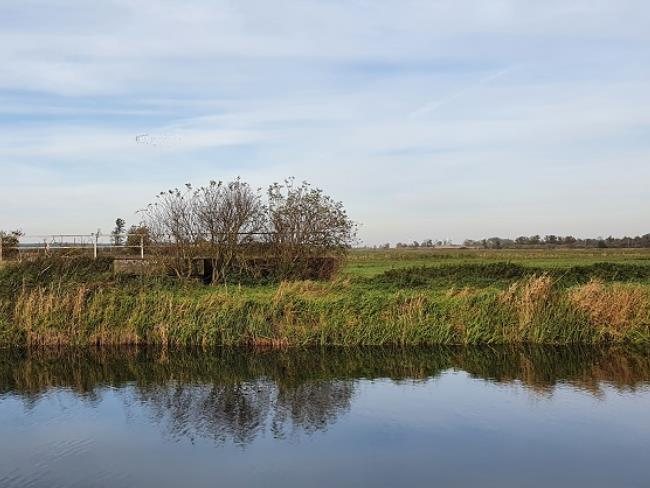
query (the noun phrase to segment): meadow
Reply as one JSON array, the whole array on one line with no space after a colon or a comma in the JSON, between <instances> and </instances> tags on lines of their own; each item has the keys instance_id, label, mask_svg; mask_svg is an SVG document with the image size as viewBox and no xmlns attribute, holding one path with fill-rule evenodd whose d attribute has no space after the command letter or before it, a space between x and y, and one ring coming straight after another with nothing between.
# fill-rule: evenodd
<instances>
[{"instance_id":1,"label":"meadow","mask_svg":"<svg viewBox=\"0 0 650 488\"><path fill-rule=\"evenodd\" d=\"M552 269L600 263L608 263L650 265L650 249L645 248L627 249L623 248L611 249L462 249L427 248L406 248L402 249L357 249L352 251L348 257L344 273L350 276L371 277L392 269L422 266L437 266L482 263L507 262L526 266Z\"/></svg>"},{"instance_id":2,"label":"meadow","mask_svg":"<svg viewBox=\"0 0 650 488\"><path fill-rule=\"evenodd\" d=\"M650 250L639 249L571 250L533 250L408 249L404 250L353 250L336 278L329 281L286 281L278 283L250 284L233 283L206 286L197 281L160 277L122 277L113 275L109 259L54 260L5 266L0 272L0 342L6 346L99 345L132 344L227 346L393 345L472 344L596 344L621 343L650 344Z\"/></svg>"}]
</instances>

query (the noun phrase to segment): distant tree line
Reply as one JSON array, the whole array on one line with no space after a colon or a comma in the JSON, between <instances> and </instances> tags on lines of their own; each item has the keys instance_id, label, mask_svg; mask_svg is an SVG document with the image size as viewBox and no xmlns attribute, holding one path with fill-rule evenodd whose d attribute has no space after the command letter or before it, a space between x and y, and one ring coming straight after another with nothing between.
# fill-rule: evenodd
<instances>
[{"instance_id":1,"label":"distant tree line","mask_svg":"<svg viewBox=\"0 0 650 488\"><path fill-rule=\"evenodd\" d=\"M577 238L570 235L568 236L547 235L543 237L539 235L527 236L520 236L514 239L497 237L493 237L477 240L467 239L463 241L462 247L490 249L535 248L650 248L650 233L639 236L631 237L626 236L618 238L610 236L606 238L601 237L593 238ZM403 242L397 242L394 247L398 249L433 248L437 247L454 246L451 240L438 240L426 239L421 241ZM378 245L370 246L374 249L391 249L390 242Z\"/></svg>"},{"instance_id":2,"label":"distant tree line","mask_svg":"<svg viewBox=\"0 0 650 488\"><path fill-rule=\"evenodd\" d=\"M611 236L605 238L601 237L593 238L577 238L571 235L567 236L549 235L542 237L540 235L526 236L520 236L514 239L495 237L491 237L486 239L476 240L467 239L463 242L463 246L490 249L521 248L650 248L650 233L639 236L631 237L627 236L618 238Z\"/></svg>"},{"instance_id":3,"label":"distant tree line","mask_svg":"<svg viewBox=\"0 0 650 488\"><path fill-rule=\"evenodd\" d=\"M412 248L432 248L453 245L452 241L447 239L441 240L425 239L420 242L415 240L409 243L407 242L397 242L394 247L397 249ZM391 249L391 243L384 243L384 244L368 246L364 246L364 248L373 249Z\"/></svg>"},{"instance_id":4,"label":"distant tree line","mask_svg":"<svg viewBox=\"0 0 650 488\"><path fill-rule=\"evenodd\" d=\"M397 242L395 246L397 248L429 248L445 246L452 245L452 241L447 239L441 240L426 239L420 242L415 240L410 243L404 242ZM390 244L385 244L384 246L390 247Z\"/></svg>"}]
</instances>

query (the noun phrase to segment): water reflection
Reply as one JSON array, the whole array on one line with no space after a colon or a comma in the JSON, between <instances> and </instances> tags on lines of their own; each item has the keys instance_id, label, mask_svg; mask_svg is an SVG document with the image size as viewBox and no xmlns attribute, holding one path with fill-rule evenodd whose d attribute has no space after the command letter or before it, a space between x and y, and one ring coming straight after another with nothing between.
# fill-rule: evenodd
<instances>
[{"instance_id":1,"label":"water reflection","mask_svg":"<svg viewBox=\"0 0 650 488\"><path fill-rule=\"evenodd\" d=\"M200 385L183 384L176 382L163 386L156 386L136 389L136 401L149 407L155 419L163 426L165 432L172 438L209 438L217 442L231 441L244 445L252 442L258 433L269 430L275 438L284 438L290 432L297 430L308 433L326 429L328 425L336 421L339 415L349 409L354 387L352 381L310 381L289 389L280 387L272 381L258 380L227 384L215 383Z\"/></svg>"},{"instance_id":2,"label":"water reflection","mask_svg":"<svg viewBox=\"0 0 650 488\"><path fill-rule=\"evenodd\" d=\"M388 378L397 381L421 381L433 378L450 369L465 371L473 377L501 384L518 383L537 395L551 395L559 382L583 390L598 398L604 386L631 392L650 382L650 355L646 349L620 349L512 347L469 348L440 347L423 349L318 349L275 351L224 349L213 351L136 349L0 351L0 400L7 396L20 398L27 409L33 409L49 392L66 389L85 402L98 402L108 387L118 388L127 407L142 409L173 439L207 438L219 443L230 441L245 445L254 441L258 434L269 432L277 439L298 431L308 434L325 430L349 410L360 379Z\"/></svg>"}]
</instances>

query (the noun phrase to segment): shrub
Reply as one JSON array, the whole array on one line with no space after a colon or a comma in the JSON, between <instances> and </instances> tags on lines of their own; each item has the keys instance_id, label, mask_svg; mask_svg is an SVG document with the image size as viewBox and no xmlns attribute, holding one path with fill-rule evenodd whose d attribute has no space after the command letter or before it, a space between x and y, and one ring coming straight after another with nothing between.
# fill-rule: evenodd
<instances>
[{"instance_id":1,"label":"shrub","mask_svg":"<svg viewBox=\"0 0 650 488\"><path fill-rule=\"evenodd\" d=\"M22 231L16 230L8 232L4 231L0 231L0 241L2 256L1 254L2 259L14 259L18 256L19 252L19 241L21 236L23 236Z\"/></svg>"}]
</instances>

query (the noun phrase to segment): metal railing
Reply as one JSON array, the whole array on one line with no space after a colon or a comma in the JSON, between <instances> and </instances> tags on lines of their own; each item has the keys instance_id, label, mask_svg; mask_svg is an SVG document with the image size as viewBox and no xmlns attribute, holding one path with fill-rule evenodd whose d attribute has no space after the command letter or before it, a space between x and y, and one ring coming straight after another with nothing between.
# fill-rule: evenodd
<instances>
[{"instance_id":1,"label":"metal railing","mask_svg":"<svg viewBox=\"0 0 650 488\"><path fill-rule=\"evenodd\" d=\"M18 244L7 245L4 239L0 239L0 262L16 258L20 259L24 254L42 254L49 255L59 252L75 250L88 251L96 259L100 253L117 253L117 251L127 251L134 250L134 255L138 255L143 260L145 256L145 242L147 238L144 234L122 234L118 235L110 234L105 235L98 232L89 234L24 235L20 236ZM135 241L135 244L129 242Z\"/></svg>"},{"instance_id":2,"label":"metal railing","mask_svg":"<svg viewBox=\"0 0 650 488\"><path fill-rule=\"evenodd\" d=\"M98 232L89 234L67 234L21 235L17 244L8 245L0 238L0 262L22 258L27 255L39 254L50 255L74 250L87 251L96 260L101 253L105 255L138 257L143 260L148 251L164 250L179 245L187 246L211 243L218 245L220 244L214 240L221 236L243 236L260 241L262 237L276 235L272 232L251 232L221 233L209 235L195 234L180 239L170 235L158 236L154 240L148 235L140 233L106 234Z\"/></svg>"},{"instance_id":3,"label":"metal railing","mask_svg":"<svg viewBox=\"0 0 650 488\"><path fill-rule=\"evenodd\" d=\"M133 258L138 255L140 259L145 259L148 250L152 255L158 252L166 253L173 249L194 247L200 249L212 246L232 246L232 238L246 237L236 245L245 245L253 243L263 243L265 237L278 236L278 232L221 232L209 234L199 233L191 233L182 236L162 235L152 235L141 233L103 234L99 231L91 234L58 234L6 236L0 240L0 262L10 260L21 259L25 256L37 254L51 255L68 251L87 251L96 260L100 254L111 255L117 257L123 256ZM280 241L291 243L305 238L300 234L284 233ZM311 242L301 242L302 245L309 245ZM314 235L325 234L317 231Z\"/></svg>"}]
</instances>

